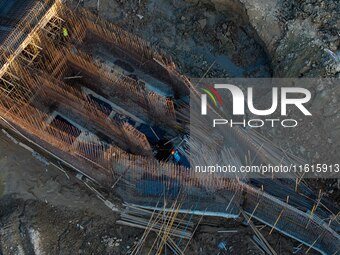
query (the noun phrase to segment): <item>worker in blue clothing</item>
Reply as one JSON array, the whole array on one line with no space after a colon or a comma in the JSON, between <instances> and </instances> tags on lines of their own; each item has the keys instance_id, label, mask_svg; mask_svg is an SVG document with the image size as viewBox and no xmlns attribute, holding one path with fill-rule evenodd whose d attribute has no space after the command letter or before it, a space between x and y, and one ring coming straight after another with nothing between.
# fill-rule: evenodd
<instances>
[{"instance_id":1,"label":"worker in blue clothing","mask_svg":"<svg viewBox=\"0 0 340 255\"><path fill-rule=\"evenodd\" d=\"M173 149L171 153L172 154L174 158L177 163L181 160L181 156L179 155L178 150Z\"/></svg>"}]
</instances>

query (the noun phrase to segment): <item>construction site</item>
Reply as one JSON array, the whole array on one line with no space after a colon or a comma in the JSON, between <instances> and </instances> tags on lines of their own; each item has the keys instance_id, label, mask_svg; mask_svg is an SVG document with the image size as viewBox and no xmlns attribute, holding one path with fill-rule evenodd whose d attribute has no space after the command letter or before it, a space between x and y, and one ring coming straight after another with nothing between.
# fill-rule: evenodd
<instances>
[{"instance_id":1,"label":"construction site","mask_svg":"<svg viewBox=\"0 0 340 255\"><path fill-rule=\"evenodd\" d=\"M231 250L227 243L222 241L216 244L216 254L316 254L333 255L340 254L340 235L339 209L336 203L324 197L322 192L311 187L305 182L304 175L293 175L288 178L250 178L238 176L200 174L193 169L193 165L204 165L213 158L222 165L232 164L238 166L249 163L289 165L293 162L300 162L300 158L290 155L257 132L239 127L230 128L222 135L212 134L203 120L198 124L206 129L200 133L190 130L190 119L200 117L190 114L190 106L200 103L200 94L195 83L179 71L173 59L160 48L152 46L148 41L134 34L80 6L58 0L20 1L0 1L0 121L3 135L12 142L28 151L46 165L53 165L68 176L72 176L116 215L116 224L141 230L143 235L126 251L81 253L78 254L196 254L187 251L191 241L201 230L201 224L209 222L239 221L251 231L255 253L241 253ZM68 254L60 250L56 252L37 252L33 243L32 249L24 245L19 249L11 235L5 233L6 225L2 224L0 234L0 254ZM298 243L291 253L282 253L267 240L273 233ZM208 144L212 136L218 141L208 149L217 153L206 155L199 144ZM221 116L225 113L214 111L215 116ZM10 250L5 243L12 243Z\"/></svg>"}]
</instances>

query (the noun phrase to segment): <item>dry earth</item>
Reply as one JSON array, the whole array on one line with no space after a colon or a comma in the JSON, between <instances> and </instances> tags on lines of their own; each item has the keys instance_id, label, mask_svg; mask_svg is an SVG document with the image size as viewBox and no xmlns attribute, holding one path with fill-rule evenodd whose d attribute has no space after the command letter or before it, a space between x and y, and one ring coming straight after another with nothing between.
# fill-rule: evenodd
<instances>
[{"instance_id":1,"label":"dry earth","mask_svg":"<svg viewBox=\"0 0 340 255\"><path fill-rule=\"evenodd\" d=\"M139 35L172 56L181 72L193 77L201 77L209 70L205 77L302 77L339 77L339 63L332 59L325 48L337 53L339 49L339 4L335 1L310 0L306 1L290 0L208 0L168 1L146 0L136 1L101 0L98 14ZM47 166L33 157L30 152L14 144L1 133L0 148L0 254L126 254L128 250L142 235L142 230L116 225L115 221L118 216L105 206L99 199L74 177L67 178L64 173L51 165ZM314 159L317 151L320 157L326 157L330 160L339 159L340 111L338 99L340 95L339 87L325 87L315 88L312 106L315 112L319 113L323 122L322 126L304 127L297 133L299 137L289 136L283 131L273 131L276 135L266 134L282 146L292 148L293 152L310 159ZM204 221L191 242L186 254L218 254L217 244L223 240L231 247L227 254L261 254L251 241L252 231L235 220L216 220L217 224L208 227ZM274 232L270 237L266 227L263 233L279 254L292 254L293 248L297 243ZM324 184L315 183L330 193L338 194L337 184L328 182ZM78 4L97 12L97 0L83 0ZM238 233L217 233L216 226L226 229L237 229ZM145 246L151 245L152 235ZM78 1L73 1L76 8Z\"/></svg>"}]
</instances>

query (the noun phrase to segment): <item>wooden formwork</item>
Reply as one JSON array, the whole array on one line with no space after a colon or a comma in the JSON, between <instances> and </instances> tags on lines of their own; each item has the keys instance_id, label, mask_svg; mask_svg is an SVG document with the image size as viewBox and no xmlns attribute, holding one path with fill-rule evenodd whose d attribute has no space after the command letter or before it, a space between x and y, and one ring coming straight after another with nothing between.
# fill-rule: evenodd
<instances>
[{"instance_id":1,"label":"wooden formwork","mask_svg":"<svg viewBox=\"0 0 340 255\"><path fill-rule=\"evenodd\" d=\"M105 72L98 67L97 65L93 63L93 59L85 53L77 51L77 55L72 53L68 50L65 50L65 55L67 60L73 65L77 66L86 72L95 77L100 77L99 79L105 84L112 87L117 93L124 97L124 96L129 95L129 100L133 101L144 108L149 110L145 112L146 116L149 113L153 114L156 119L160 119L167 123L175 120L176 116L173 101L163 96L158 95L153 92L147 92L143 87L139 86L137 82L129 77L119 74Z\"/></svg>"},{"instance_id":2,"label":"wooden formwork","mask_svg":"<svg viewBox=\"0 0 340 255\"><path fill-rule=\"evenodd\" d=\"M176 119L173 101L168 98L147 92L141 88L131 79L106 72L93 63L93 58L80 51L74 51L73 47L85 40L87 35L91 33L101 40L114 45L116 50L139 66L144 70L159 71L182 96L190 90L197 93L188 79L178 73L172 60L165 55L154 50L148 43L112 24L99 20L88 12L81 12L75 15L66 7L54 4L41 17L37 25L31 22L43 12L40 5L35 6L25 20L28 25L21 23L10 38L6 40L5 45L2 49L2 57L6 62L0 73L2 83L0 95L0 114L34 138L69 160L87 169L87 173L95 178L100 174L111 181L118 175L134 189L141 179L160 181L168 189L172 189L174 184L179 183L182 188L208 194L235 194L236 198L234 202L237 206L242 201L242 205L249 215L298 240L327 254L331 254L339 250L339 236L320 220L260 191L234 180L218 175L205 175L175 164L158 161L149 157L152 149L144 136L130 125L126 124L121 126L109 121L106 115L95 107L80 91L62 81L68 65L77 66L99 80L104 84L112 86L118 92L142 106L145 112L153 112L154 116L163 118L163 122L170 123ZM35 106L34 100L40 100L47 104L52 101L70 109L100 130L114 138L123 139L116 142L121 146L99 142L88 142L77 139L78 134L77 130L62 123L57 123L61 128L56 128L47 121L50 117L50 111ZM276 162L282 159L275 149L255 135L243 129L228 129L229 134L247 149L252 151L264 162ZM62 38L58 33L65 26L70 32L72 38ZM144 155L135 155L125 152L121 147L126 148L128 142L128 148ZM137 190L132 190L125 195L137 195ZM159 197L148 197L151 202L156 201ZM28 38L24 36L28 29L31 34ZM36 59L42 55L41 63Z\"/></svg>"}]
</instances>

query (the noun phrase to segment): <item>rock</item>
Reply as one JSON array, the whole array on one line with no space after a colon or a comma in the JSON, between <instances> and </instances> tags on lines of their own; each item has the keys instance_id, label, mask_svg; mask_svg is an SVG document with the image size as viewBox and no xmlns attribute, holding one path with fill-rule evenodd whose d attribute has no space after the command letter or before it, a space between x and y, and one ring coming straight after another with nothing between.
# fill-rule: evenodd
<instances>
[{"instance_id":1,"label":"rock","mask_svg":"<svg viewBox=\"0 0 340 255\"><path fill-rule=\"evenodd\" d=\"M204 29L207 23L207 19L202 19L197 22L200 24L201 29Z\"/></svg>"},{"instance_id":2,"label":"rock","mask_svg":"<svg viewBox=\"0 0 340 255\"><path fill-rule=\"evenodd\" d=\"M304 147L302 146L300 146L300 151L302 154L306 151Z\"/></svg>"},{"instance_id":3,"label":"rock","mask_svg":"<svg viewBox=\"0 0 340 255\"><path fill-rule=\"evenodd\" d=\"M330 49L333 51L337 51L338 47L336 43L335 42L331 42L330 45Z\"/></svg>"},{"instance_id":4,"label":"rock","mask_svg":"<svg viewBox=\"0 0 340 255\"><path fill-rule=\"evenodd\" d=\"M318 92L323 91L325 87L323 83L322 83L318 85L316 89Z\"/></svg>"}]
</instances>

